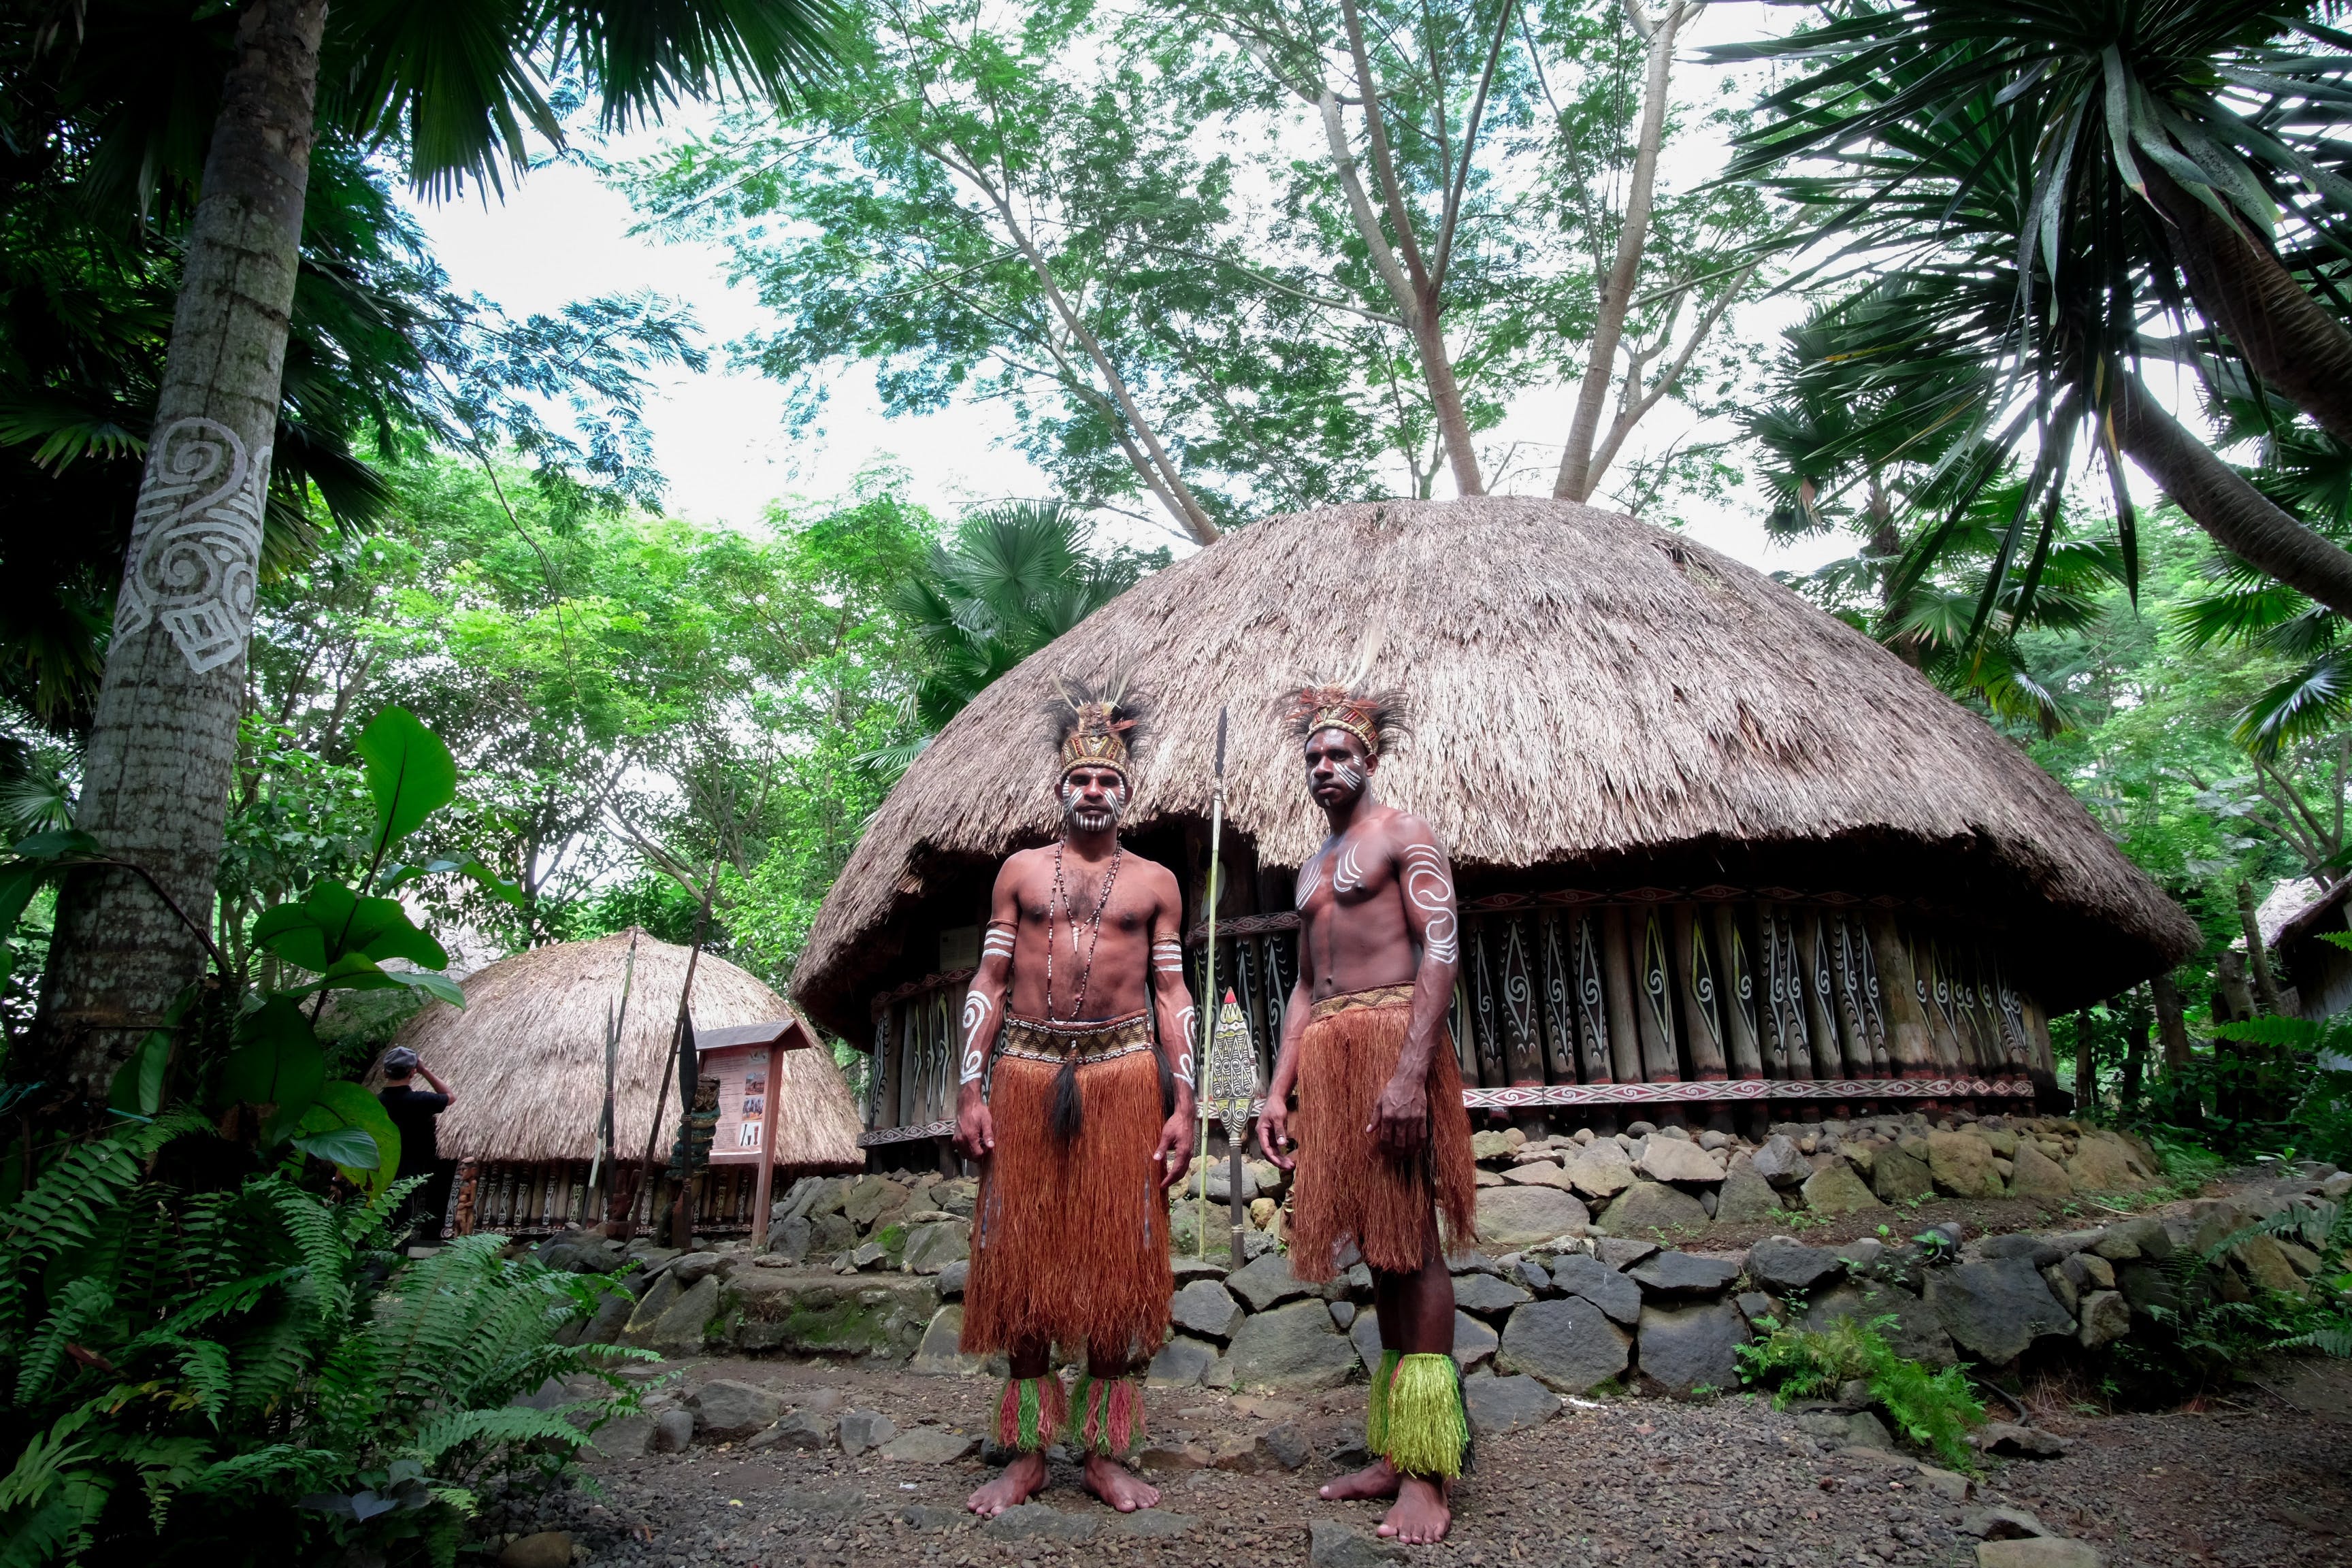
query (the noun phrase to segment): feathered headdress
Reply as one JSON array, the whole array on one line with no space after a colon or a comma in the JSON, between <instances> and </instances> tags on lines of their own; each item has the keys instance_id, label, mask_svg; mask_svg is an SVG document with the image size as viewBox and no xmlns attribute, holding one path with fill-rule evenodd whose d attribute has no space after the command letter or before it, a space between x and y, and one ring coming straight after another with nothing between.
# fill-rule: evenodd
<instances>
[{"instance_id":1,"label":"feathered headdress","mask_svg":"<svg viewBox=\"0 0 2352 1568\"><path fill-rule=\"evenodd\" d=\"M1148 702L1143 694L1131 689L1124 671L1117 672L1090 686L1057 680L1055 695L1045 706L1059 752L1062 776L1081 766L1111 768L1126 780L1130 752L1139 742Z\"/></svg>"},{"instance_id":2,"label":"feathered headdress","mask_svg":"<svg viewBox=\"0 0 2352 1568\"><path fill-rule=\"evenodd\" d=\"M1376 637L1361 650L1353 668L1339 679L1309 678L1285 696L1286 717L1301 741L1324 729L1339 728L1358 737L1370 755L1382 754L1410 731L1409 700L1400 689L1371 688L1369 678L1380 647Z\"/></svg>"}]
</instances>

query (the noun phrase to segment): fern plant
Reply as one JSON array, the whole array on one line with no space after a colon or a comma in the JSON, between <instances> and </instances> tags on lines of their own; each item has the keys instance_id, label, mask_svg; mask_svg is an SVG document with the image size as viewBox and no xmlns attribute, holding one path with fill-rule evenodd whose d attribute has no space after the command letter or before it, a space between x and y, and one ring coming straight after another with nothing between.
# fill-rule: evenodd
<instances>
[{"instance_id":1,"label":"fern plant","mask_svg":"<svg viewBox=\"0 0 2352 1568\"><path fill-rule=\"evenodd\" d=\"M2241 1226L2200 1250L2179 1249L2163 1264L2172 1301L2149 1303L2146 1310L2159 1331L2116 1342L2116 1352L2121 1364L2166 1394L2231 1381L2269 1354L2310 1350L2334 1357L2352 1357L2352 1207L2331 1203L2291 1206ZM2254 1289L2237 1299L2222 1279L2227 1258L2239 1247L2262 1236L2292 1240L2318 1256L2322 1267L2301 1295Z\"/></svg>"},{"instance_id":2,"label":"fern plant","mask_svg":"<svg viewBox=\"0 0 2352 1568\"><path fill-rule=\"evenodd\" d=\"M1918 1362L1900 1356L1885 1340L1882 1328L1897 1321L1889 1314L1865 1321L1856 1317L1841 1318L1821 1331L1777 1324L1763 1340L1737 1347L1742 1382L1776 1387L1776 1406L1832 1392L1853 1379L1866 1382L1872 1399L1886 1412L1903 1436L1957 1468L1973 1468L1974 1456L1964 1441L1967 1432L1984 1421L1986 1414L1958 1366L1933 1373Z\"/></svg>"},{"instance_id":3,"label":"fern plant","mask_svg":"<svg viewBox=\"0 0 2352 1568\"><path fill-rule=\"evenodd\" d=\"M0 1566L131 1555L228 1563L301 1558L327 1541L446 1565L452 1560L478 1479L503 1468L561 1467L601 1422L634 1405L612 1367L626 1352L559 1345L557 1331L592 1310L613 1283L501 1257L500 1237L467 1237L426 1259L404 1263L387 1249L389 1225L410 1183L337 1199L304 1185L299 1158L220 1190L190 1194L141 1175L147 1167L220 1141L198 1118L175 1112L60 1158L0 1221L0 1413L16 1451L0 1484ZM598 1376L606 1396L545 1412L510 1403L552 1377Z\"/></svg>"}]
</instances>

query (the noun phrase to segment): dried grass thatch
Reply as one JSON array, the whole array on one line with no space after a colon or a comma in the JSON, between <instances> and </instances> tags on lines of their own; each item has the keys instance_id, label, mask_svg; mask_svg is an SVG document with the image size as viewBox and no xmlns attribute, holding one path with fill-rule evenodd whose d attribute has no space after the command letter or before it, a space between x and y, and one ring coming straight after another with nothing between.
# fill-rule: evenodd
<instances>
[{"instance_id":1,"label":"dried grass thatch","mask_svg":"<svg viewBox=\"0 0 2352 1568\"><path fill-rule=\"evenodd\" d=\"M463 981L467 1007L431 1003L399 1035L453 1089L457 1102L439 1122L438 1142L444 1157L501 1161L586 1160L593 1156L602 1094L607 1009L618 1002L631 934L623 932L590 941L535 948L488 965ZM632 994L616 1063L616 1150L624 1162L642 1159L653 1105L661 1085L689 950L638 933ZM841 1170L860 1167L859 1115L852 1094L826 1048L785 1051L781 1082L770 1093L777 1118L775 1156L780 1168ZM696 966L692 1004L698 1026L715 1028L785 1017L787 1006L772 990L735 965L705 952ZM666 1103L660 1159L677 1123L675 1087Z\"/></svg>"},{"instance_id":2,"label":"dried grass thatch","mask_svg":"<svg viewBox=\"0 0 2352 1568\"><path fill-rule=\"evenodd\" d=\"M1285 681L1349 665L1378 633L1375 679L1404 689L1417 714L1413 735L1380 770L1381 796L1432 820L1461 868L1619 867L1672 847L1720 853L1840 841L1839 876L1881 883L1847 891L1922 893L1922 877L1970 882L1951 900L2019 931L2064 941L2057 951L2023 953L2047 1002L2109 994L2183 954L2197 938L2186 916L2122 855L2066 791L2012 744L1870 639L1756 571L1659 528L1568 501L1496 497L1339 506L1257 522L1148 579L990 687L927 748L881 808L820 912L793 982L794 997L817 1019L856 1039L866 1015L861 985L893 956L929 871L953 857L1002 855L1053 830L1053 764L1029 718L1057 679L1081 679L1124 660L1156 700L1155 731L1137 755L1130 832L1171 817L1207 818L1217 708L1233 707L1225 821L1271 866L1296 867L1325 835L1276 702Z\"/></svg>"}]
</instances>

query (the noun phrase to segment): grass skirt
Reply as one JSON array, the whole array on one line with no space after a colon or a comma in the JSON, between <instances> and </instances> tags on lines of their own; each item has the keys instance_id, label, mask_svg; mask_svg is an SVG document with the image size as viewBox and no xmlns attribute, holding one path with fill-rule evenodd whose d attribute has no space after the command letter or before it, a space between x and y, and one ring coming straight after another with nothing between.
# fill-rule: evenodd
<instances>
[{"instance_id":1,"label":"grass skirt","mask_svg":"<svg viewBox=\"0 0 2352 1568\"><path fill-rule=\"evenodd\" d=\"M993 1068L991 1103L996 1142L981 1177L961 1347L966 1354L1057 1345L1066 1353L1085 1352L1106 1369L1155 1352L1165 1339L1172 1289L1166 1207L1152 1159L1164 1121L1158 1056L1147 1048L1077 1066L1083 1116L1078 1138L1065 1144L1049 1126L1058 1066L1000 1054Z\"/></svg>"},{"instance_id":2,"label":"grass skirt","mask_svg":"<svg viewBox=\"0 0 2352 1568\"><path fill-rule=\"evenodd\" d=\"M1398 1061L1411 1025L1410 986L1319 1001L1301 1041L1297 1111L1290 1124L1298 1145L1297 1183L1289 1236L1291 1270L1302 1280L1325 1280L1336 1275L1338 1247L1351 1239L1373 1269L1407 1274L1422 1267L1436 1221L1443 1221L1443 1247L1449 1253L1475 1241L1475 1173L1455 1054L1441 1032L1427 1073L1432 1134L1419 1153L1402 1160L1380 1155L1364 1131Z\"/></svg>"}]
</instances>

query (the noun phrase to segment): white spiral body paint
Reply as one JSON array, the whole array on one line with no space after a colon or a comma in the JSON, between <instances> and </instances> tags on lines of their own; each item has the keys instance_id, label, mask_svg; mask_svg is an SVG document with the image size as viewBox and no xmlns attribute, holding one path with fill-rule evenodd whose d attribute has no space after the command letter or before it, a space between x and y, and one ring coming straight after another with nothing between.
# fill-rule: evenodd
<instances>
[{"instance_id":1,"label":"white spiral body paint","mask_svg":"<svg viewBox=\"0 0 2352 1568\"><path fill-rule=\"evenodd\" d=\"M965 1047L961 1060L959 1084L969 1084L980 1079L985 1069L988 1041L993 1037L990 1026L995 1012L995 1003L992 997L975 988L968 993L962 1015L962 1025L965 1034Z\"/></svg>"},{"instance_id":2,"label":"white spiral body paint","mask_svg":"<svg viewBox=\"0 0 2352 1568\"><path fill-rule=\"evenodd\" d=\"M1189 1090L1195 1089L1193 1042L1197 1026L1197 1014L1194 1006L1188 1004L1178 1012L1175 1023L1177 1044L1171 1067L1172 1076Z\"/></svg>"},{"instance_id":3,"label":"white spiral body paint","mask_svg":"<svg viewBox=\"0 0 2352 1568\"><path fill-rule=\"evenodd\" d=\"M1198 1018L1194 1007L1189 1004L1181 1010L1175 1018L1171 1073L1189 1090L1194 1087L1192 1034ZM1155 940L1151 950L1153 967L1158 974L1181 983L1183 972L1181 939L1171 934Z\"/></svg>"},{"instance_id":4,"label":"white spiral body paint","mask_svg":"<svg viewBox=\"0 0 2352 1568\"><path fill-rule=\"evenodd\" d=\"M1333 880L1334 891L1339 893L1352 892L1364 884L1364 874L1357 860L1357 845L1350 839L1343 844Z\"/></svg>"},{"instance_id":5,"label":"white spiral body paint","mask_svg":"<svg viewBox=\"0 0 2352 1568\"><path fill-rule=\"evenodd\" d=\"M1406 848L1402 857L1402 883L1408 900L1429 916L1423 939L1429 955L1450 964L1458 959L1458 920L1454 906L1454 894L1444 858L1433 847L1416 844Z\"/></svg>"}]
</instances>

